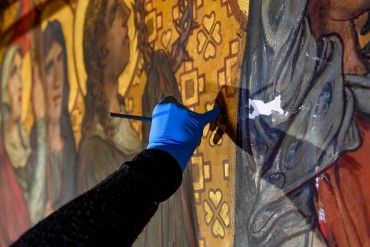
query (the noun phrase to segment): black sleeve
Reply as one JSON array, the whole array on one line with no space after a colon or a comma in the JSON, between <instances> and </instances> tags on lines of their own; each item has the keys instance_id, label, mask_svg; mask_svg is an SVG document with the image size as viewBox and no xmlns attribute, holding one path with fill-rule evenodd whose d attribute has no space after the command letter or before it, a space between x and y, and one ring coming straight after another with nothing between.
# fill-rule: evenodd
<instances>
[{"instance_id":1,"label":"black sleeve","mask_svg":"<svg viewBox=\"0 0 370 247\"><path fill-rule=\"evenodd\" d=\"M15 246L127 246L131 245L158 208L159 203L169 198L180 186L182 179L182 171L176 160L166 152L154 149L141 151L132 161L124 163L119 169L95 187L65 205L29 230L12 245Z\"/></svg>"}]
</instances>

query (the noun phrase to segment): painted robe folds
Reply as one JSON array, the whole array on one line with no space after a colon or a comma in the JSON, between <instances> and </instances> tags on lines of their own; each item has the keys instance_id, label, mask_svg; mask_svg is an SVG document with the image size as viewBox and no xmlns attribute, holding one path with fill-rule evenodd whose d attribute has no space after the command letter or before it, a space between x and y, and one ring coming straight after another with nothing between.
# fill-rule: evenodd
<instances>
[{"instance_id":1,"label":"painted robe folds","mask_svg":"<svg viewBox=\"0 0 370 247\"><path fill-rule=\"evenodd\" d=\"M325 36L317 40L312 35L306 13L307 1L281 1L251 1L247 41L243 63L242 79L239 99L238 144L242 149L237 152L236 181L236 207L235 246L274 246L278 245L309 246L323 244L321 233L316 229L317 221L313 203L314 183L313 178L322 171L332 165L342 152L355 149L361 144L358 129L353 119L355 100L361 100L354 97L352 91L344 85L342 73L342 45L336 36ZM280 106L284 113L273 111L269 114L250 118L253 109L249 108L250 100L260 100L267 103L277 98L281 99Z\"/></svg>"}]
</instances>

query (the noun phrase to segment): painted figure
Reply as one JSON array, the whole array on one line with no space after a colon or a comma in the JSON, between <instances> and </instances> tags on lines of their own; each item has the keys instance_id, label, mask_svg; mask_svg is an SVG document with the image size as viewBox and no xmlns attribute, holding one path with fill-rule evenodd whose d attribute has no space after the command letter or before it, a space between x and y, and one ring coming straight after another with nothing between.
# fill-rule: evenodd
<instances>
[{"instance_id":1,"label":"painted figure","mask_svg":"<svg viewBox=\"0 0 370 247\"><path fill-rule=\"evenodd\" d=\"M341 41L334 35L324 36L316 39L312 33L306 14L308 1L297 1L282 0L278 1L251 1L250 5L247 40L242 70L242 76L238 107L239 111L236 143L243 149L237 151L236 181L235 246L250 246L261 245L265 246L288 245L298 246L325 245L318 227L314 203L314 177L332 165L342 152L357 149L361 141L358 128L353 119L355 107L364 104L363 99L356 96L352 91L353 85L344 84L342 65L343 54ZM265 106L279 98L279 111L273 111L269 114L253 114L260 110L251 108L251 102L262 101Z\"/></svg>"},{"instance_id":2,"label":"painted figure","mask_svg":"<svg viewBox=\"0 0 370 247\"><path fill-rule=\"evenodd\" d=\"M43 84L46 97L46 114L47 136L48 149L47 156L47 192L46 215L57 209L75 196L76 182L76 149L72 126L68 109L69 93L69 86L67 66L67 58L65 42L61 26L58 21L53 21L48 23L47 27L43 33L43 55L45 80ZM33 131L33 135L37 134Z\"/></svg>"},{"instance_id":3,"label":"painted figure","mask_svg":"<svg viewBox=\"0 0 370 247\"><path fill-rule=\"evenodd\" d=\"M367 12L370 7L370 2L365 0L353 2L349 1L328 1L317 0L310 2L309 9L312 26L312 30L316 37L334 33L340 36L344 48L343 63L344 81L350 88L356 99L356 105L354 119L360 131L362 142L361 146L357 151L342 154L332 167L321 174L316 180L317 197L316 210L319 215L320 227L329 245L344 246L365 246L370 240L370 207L368 203L370 199L370 193L368 180L370 176L370 168L368 164L369 143L370 139L369 103L366 99L370 95L369 62L361 51L357 31L366 34L368 30L369 17Z\"/></svg>"},{"instance_id":4,"label":"painted figure","mask_svg":"<svg viewBox=\"0 0 370 247\"><path fill-rule=\"evenodd\" d=\"M45 113L43 99L43 95L40 89L41 85L35 80L32 94L33 102L33 109L35 117L35 127L37 134L37 138L35 142L36 149L31 148L30 142L21 120L22 106L22 90L23 84L21 76L22 57L19 49L14 47L9 50L9 56L4 58L2 67L3 71L1 85L1 123L5 149L10 161L16 172L18 182L23 190L27 202L32 224L38 222L43 216L45 200L45 187L46 167L45 163L46 149Z\"/></svg>"},{"instance_id":5,"label":"painted figure","mask_svg":"<svg viewBox=\"0 0 370 247\"><path fill-rule=\"evenodd\" d=\"M133 158L141 149L141 143L138 135L132 127L128 119L112 119L108 117L108 112L115 112L126 113L123 97L118 94L118 78L124 70L130 58L129 42L127 22L130 13L128 8L122 1L112 0L107 1L99 0L89 1L86 13L84 31L84 61L88 76L87 83L87 93L85 97L85 114L82 125L82 138L78 160L78 181L77 185L78 193L81 193L92 187L112 173L126 160Z\"/></svg>"},{"instance_id":6,"label":"painted figure","mask_svg":"<svg viewBox=\"0 0 370 247\"><path fill-rule=\"evenodd\" d=\"M178 85L175 77L175 73L179 68L182 62L190 59L186 49L187 42L191 32L197 27L193 19L193 1L178 1L181 17L177 24L178 38L172 45L169 53L161 50L155 50L148 42L148 29L145 22L146 13L144 8L145 4L142 0L136 0L134 8L136 30L138 30L138 47L144 60L143 68L147 76L147 79L142 98L142 114L150 117L156 104L162 99L167 96L174 96L181 104L182 100ZM149 224L144 229L133 246L198 246L198 225L195 204L191 166L188 166L183 175L183 182L178 191L168 200L159 205L159 208ZM148 123L143 123L142 128L142 143L143 147L147 146L149 138L149 133L151 125Z\"/></svg>"},{"instance_id":7,"label":"painted figure","mask_svg":"<svg viewBox=\"0 0 370 247\"><path fill-rule=\"evenodd\" d=\"M170 198L160 205L159 209L140 235L134 246L197 246L197 240L198 230L195 205L194 192L192 182L191 166L188 166L183 175L183 182L178 191ZM174 74L169 63L168 58L162 52L158 51L153 54L153 56L143 97L143 115L150 116L155 106L155 102L167 96L173 96L181 103L181 97ZM147 146L147 142L149 139L150 124L143 123L143 145Z\"/></svg>"},{"instance_id":8,"label":"painted figure","mask_svg":"<svg viewBox=\"0 0 370 247\"><path fill-rule=\"evenodd\" d=\"M18 182L17 177L8 155L5 151L3 135L4 131L1 131L0 136L0 203L0 246L3 247L8 246L16 240L24 232L31 226L29 215L26 202L23 191ZM1 69L1 86L3 81L12 81L16 86L21 87L19 77L19 66L21 66L21 50L19 46L10 46L4 56ZM19 100L21 96L18 89L15 95ZM18 117L20 117L21 110L18 108ZM13 102L17 105L20 106L20 102ZM2 90L6 88L1 88L1 95L3 95ZM5 96L8 93L4 93Z\"/></svg>"}]
</instances>

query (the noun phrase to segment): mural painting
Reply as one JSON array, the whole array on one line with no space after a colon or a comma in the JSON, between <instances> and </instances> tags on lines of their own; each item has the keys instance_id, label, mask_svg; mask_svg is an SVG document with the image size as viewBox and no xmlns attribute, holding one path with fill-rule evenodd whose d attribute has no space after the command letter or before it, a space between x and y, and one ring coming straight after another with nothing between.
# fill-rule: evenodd
<instances>
[{"instance_id":1,"label":"mural painting","mask_svg":"<svg viewBox=\"0 0 370 247\"><path fill-rule=\"evenodd\" d=\"M367 172L366 163L362 164L356 157L361 151L362 138L366 138L366 124L370 106L363 97L368 94L369 83L366 76L368 64L360 52L353 49L358 47L356 32L356 17L365 13L365 23L370 5L368 1L360 1L355 4L344 1L273 1L250 1L250 14L247 29L247 38L243 61L239 94L237 127L234 138L238 146L235 179L235 246L274 246L278 245L307 246L363 246L369 242L368 206L366 202L368 182L366 183ZM309 14L308 3L311 8Z\"/></svg>"},{"instance_id":2,"label":"mural painting","mask_svg":"<svg viewBox=\"0 0 370 247\"><path fill-rule=\"evenodd\" d=\"M107 117L109 112L149 116L157 102L165 96L172 95L189 108L198 112L209 110L216 104L224 106L224 111L218 119L205 128L202 140L184 174L182 185L175 195L161 205L154 217L136 241L135 246L364 246L370 242L368 178L370 174L366 161L370 145L369 122L369 64L370 22L368 1L335 1L311 0L303 1L181 0L177 1L163 0L64 0L51 1L21 0L12 2L5 12L1 24L0 56L1 61L0 201L0 246L6 246L16 240L20 234L73 198L94 186L146 147L151 124Z\"/></svg>"}]
</instances>

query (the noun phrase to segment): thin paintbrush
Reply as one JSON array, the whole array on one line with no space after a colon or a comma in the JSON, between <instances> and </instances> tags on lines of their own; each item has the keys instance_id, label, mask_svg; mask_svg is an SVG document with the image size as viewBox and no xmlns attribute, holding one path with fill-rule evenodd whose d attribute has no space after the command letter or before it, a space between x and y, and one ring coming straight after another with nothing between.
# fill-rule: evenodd
<instances>
[{"instance_id":1,"label":"thin paintbrush","mask_svg":"<svg viewBox=\"0 0 370 247\"><path fill-rule=\"evenodd\" d=\"M137 120L147 122L151 122L152 120L152 118L150 117L139 116L124 114L113 113L109 113L109 116L112 117L124 118L133 120Z\"/></svg>"}]
</instances>

